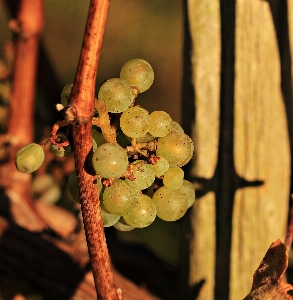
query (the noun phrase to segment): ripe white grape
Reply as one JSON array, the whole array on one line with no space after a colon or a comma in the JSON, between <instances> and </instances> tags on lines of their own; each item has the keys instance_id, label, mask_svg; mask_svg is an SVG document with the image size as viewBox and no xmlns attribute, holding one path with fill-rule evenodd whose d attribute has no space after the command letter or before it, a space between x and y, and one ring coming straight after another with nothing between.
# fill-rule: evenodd
<instances>
[{"instance_id":1,"label":"ripe white grape","mask_svg":"<svg viewBox=\"0 0 293 300\"><path fill-rule=\"evenodd\" d=\"M159 155L158 159L155 164L149 164L150 167L153 171L155 175L155 176L160 177L166 173L166 172L169 168L169 162L164 157L160 157Z\"/></svg>"},{"instance_id":2,"label":"ripe white grape","mask_svg":"<svg viewBox=\"0 0 293 300\"><path fill-rule=\"evenodd\" d=\"M158 139L156 155L162 156L168 160L170 164L176 165L181 167L188 163L192 157L194 150L194 146L192 141L190 137L184 133L178 132L171 132L164 137Z\"/></svg>"},{"instance_id":3,"label":"ripe white grape","mask_svg":"<svg viewBox=\"0 0 293 300\"><path fill-rule=\"evenodd\" d=\"M188 203L187 207L190 208L192 206L195 201L196 194L195 192L195 188L194 184L193 184L189 181L184 179L183 182L182 187L181 185L180 191L186 194L188 199Z\"/></svg>"},{"instance_id":4,"label":"ripe white grape","mask_svg":"<svg viewBox=\"0 0 293 300\"><path fill-rule=\"evenodd\" d=\"M138 203L136 207L134 209L127 213L122 215L125 221L128 225L138 228L141 228L149 226L155 219L156 217L156 207L154 203L150 197L146 195L143 194L138 197Z\"/></svg>"},{"instance_id":5,"label":"ripe white grape","mask_svg":"<svg viewBox=\"0 0 293 300\"><path fill-rule=\"evenodd\" d=\"M141 137L137 138L137 142L144 142L142 143L148 142L155 139L155 137L151 135L151 134L147 132L146 134Z\"/></svg>"},{"instance_id":6,"label":"ripe white grape","mask_svg":"<svg viewBox=\"0 0 293 300\"><path fill-rule=\"evenodd\" d=\"M166 172L164 175L163 182L164 186L169 189L172 190L176 190L180 188L182 186L184 177L184 171L179 167L170 167Z\"/></svg>"},{"instance_id":7,"label":"ripe white grape","mask_svg":"<svg viewBox=\"0 0 293 300\"><path fill-rule=\"evenodd\" d=\"M66 146L62 146L62 147L52 144L51 143L50 149L56 156L61 157L68 156L71 152L71 147L70 145ZM65 136L58 136L58 137L61 143L67 140L67 137Z\"/></svg>"},{"instance_id":8,"label":"ripe white grape","mask_svg":"<svg viewBox=\"0 0 293 300\"><path fill-rule=\"evenodd\" d=\"M126 183L134 189L137 190L143 190L151 186L155 179L155 175L149 164L144 163L142 160L138 160L130 164L130 167L133 167L133 174L134 180L131 180L127 178L125 180Z\"/></svg>"},{"instance_id":9,"label":"ripe white grape","mask_svg":"<svg viewBox=\"0 0 293 300\"><path fill-rule=\"evenodd\" d=\"M104 227L110 227L117 223L121 216L119 215L111 214L106 208L103 203L103 201L100 201L101 212L102 214L103 223Z\"/></svg>"},{"instance_id":10,"label":"ripe white grape","mask_svg":"<svg viewBox=\"0 0 293 300\"><path fill-rule=\"evenodd\" d=\"M120 177L126 169L128 164L128 159L127 155L125 151L121 146L117 144L106 143L97 147L97 148L93 154L92 160L94 169L101 177L106 178L111 178L111 179Z\"/></svg>"},{"instance_id":11,"label":"ripe white grape","mask_svg":"<svg viewBox=\"0 0 293 300\"><path fill-rule=\"evenodd\" d=\"M123 217L121 217L118 222L113 225L114 228L120 231L130 231L136 228L134 227L129 225L124 221Z\"/></svg>"},{"instance_id":12,"label":"ripe white grape","mask_svg":"<svg viewBox=\"0 0 293 300\"><path fill-rule=\"evenodd\" d=\"M105 143L106 143L106 142L102 133L96 130L92 130L92 137L96 144L96 148L97 147Z\"/></svg>"},{"instance_id":13,"label":"ripe white grape","mask_svg":"<svg viewBox=\"0 0 293 300\"><path fill-rule=\"evenodd\" d=\"M183 128L179 125L180 124L175 121L172 121L172 125L171 130L173 132L177 131L178 132L184 133L184 132Z\"/></svg>"},{"instance_id":14,"label":"ripe white grape","mask_svg":"<svg viewBox=\"0 0 293 300\"><path fill-rule=\"evenodd\" d=\"M154 80L154 73L152 68L150 64L146 61L142 59L133 59L129 61L122 67L120 74L120 77L126 80L130 85L138 87L140 92L141 93L149 89L152 84Z\"/></svg>"},{"instance_id":15,"label":"ripe white grape","mask_svg":"<svg viewBox=\"0 0 293 300\"><path fill-rule=\"evenodd\" d=\"M169 114L163 111L155 111L150 114L150 124L149 133L154 136L157 137L163 137L167 135L171 130L172 126L172 120Z\"/></svg>"},{"instance_id":16,"label":"ripe white grape","mask_svg":"<svg viewBox=\"0 0 293 300\"><path fill-rule=\"evenodd\" d=\"M45 156L43 148L38 144L34 143L32 143L25 146L19 150L16 154L15 159L15 163L17 170L23 173L31 173L37 170L42 164L44 160Z\"/></svg>"},{"instance_id":17,"label":"ripe white grape","mask_svg":"<svg viewBox=\"0 0 293 300\"><path fill-rule=\"evenodd\" d=\"M120 120L120 126L125 135L130 137L133 138L138 138L143 136L148 132L150 125L150 118L148 112L144 109L138 106L134 106L134 107L129 108L125 111L122 114Z\"/></svg>"},{"instance_id":18,"label":"ripe white grape","mask_svg":"<svg viewBox=\"0 0 293 300\"><path fill-rule=\"evenodd\" d=\"M119 179L114 182L112 186L106 187L103 194L103 201L106 208L110 213L120 215L124 214L132 210L137 205L138 197L138 191L134 189L127 184L126 184L124 180Z\"/></svg>"},{"instance_id":19,"label":"ripe white grape","mask_svg":"<svg viewBox=\"0 0 293 300\"><path fill-rule=\"evenodd\" d=\"M152 199L155 203L157 211L157 216L162 219L166 221L175 221L179 219L186 213L188 200L186 194L178 190L171 190L163 186L155 192Z\"/></svg>"},{"instance_id":20,"label":"ripe white grape","mask_svg":"<svg viewBox=\"0 0 293 300\"><path fill-rule=\"evenodd\" d=\"M63 89L61 95L61 103L65 108L68 104L69 97L73 86L73 83L70 83L66 85Z\"/></svg>"},{"instance_id":21,"label":"ripe white grape","mask_svg":"<svg viewBox=\"0 0 293 300\"><path fill-rule=\"evenodd\" d=\"M120 78L112 78L103 83L99 90L98 98L104 102L109 112L114 113L119 113L125 111L131 104L135 98L134 94L133 89L126 81Z\"/></svg>"}]
</instances>

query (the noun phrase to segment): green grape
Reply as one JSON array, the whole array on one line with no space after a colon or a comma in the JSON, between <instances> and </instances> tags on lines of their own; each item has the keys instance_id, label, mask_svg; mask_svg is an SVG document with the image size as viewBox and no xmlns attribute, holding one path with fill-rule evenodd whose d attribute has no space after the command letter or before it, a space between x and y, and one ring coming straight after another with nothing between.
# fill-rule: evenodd
<instances>
[{"instance_id":1,"label":"green grape","mask_svg":"<svg viewBox=\"0 0 293 300\"><path fill-rule=\"evenodd\" d=\"M66 85L63 89L61 95L61 103L65 108L68 104L69 97L73 86L73 83L70 83Z\"/></svg>"},{"instance_id":2,"label":"green grape","mask_svg":"<svg viewBox=\"0 0 293 300\"><path fill-rule=\"evenodd\" d=\"M151 135L151 134L147 132L146 134L141 137L137 138L137 142L141 142L145 143L151 141L155 139L155 137Z\"/></svg>"},{"instance_id":3,"label":"green grape","mask_svg":"<svg viewBox=\"0 0 293 300\"><path fill-rule=\"evenodd\" d=\"M137 160L130 164L130 168L132 169L133 175L134 180L131 180L127 178L125 180L126 183L134 189L137 190L143 190L151 186L155 179L155 175L149 164L143 163L145 162L141 160Z\"/></svg>"},{"instance_id":4,"label":"green grape","mask_svg":"<svg viewBox=\"0 0 293 300\"><path fill-rule=\"evenodd\" d=\"M154 203L150 197L146 195L140 195L138 198L138 204L134 209L127 213L122 215L125 221L128 225L138 228L141 228L149 226L155 219L156 217L156 207Z\"/></svg>"},{"instance_id":5,"label":"green grape","mask_svg":"<svg viewBox=\"0 0 293 300\"><path fill-rule=\"evenodd\" d=\"M122 68L120 73L120 77L127 81L130 85L138 87L140 92L141 93L149 89L152 84L154 80L154 73L152 68L150 64L144 60L142 59L133 59L129 61L125 63L125 64Z\"/></svg>"},{"instance_id":6,"label":"green grape","mask_svg":"<svg viewBox=\"0 0 293 300\"><path fill-rule=\"evenodd\" d=\"M155 193L152 198L156 206L157 212L157 216L162 219L166 221L175 221L179 219L186 213L188 200L186 194L178 190L171 190L162 185Z\"/></svg>"},{"instance_id":7,"label":"green grape","mask_svg":"<svg viewBox=\"0 0 293 300\"><path fill-rule=\"evenodd\" d=\"M163 182L164 186L169 189L172 190L176 190L180 188L182 186L184 177L184 171L179 167L170 167L166 172L164 175Z\"/></svg>"},{"instance_id":8,"label":"green grape","mask_svg":"<svg viewBox=\"0 0 293 300\"><path fill-rule=\"evenodd\" d=\"M131 138L127 136L120 130L118 130L118 133L116 137L117 142L122 148L126 148L127 146L131 145Z\"/></svg>"},{"instance_id":9,"label":"green grape","mask_svg":"<svg viewBox=\"0 0 293 300\"><path fill-rule=\"evenodd\" d=\"M172 121L172 125L171 130L173 132L179 132L184 133L184 132L183 128L179 125L180 124L175 121Z\"/></svg>"},{"instance_id":10,"label":"green grape","mask_svg":"<svg viewBox=\"0 0 293 300\"><path fill-rule=\"evenodd\" d=\"M136 228L134 227L129 225L124 221L123 217L121 217L118 222L113 225L114 228L120 231L130 231Z\"/></svg>"},{"instance_id":11,"label":"green grape","mask_svg":"<svg viewBox=\"0 0 293 300\"><path fill-rule=\"evenodd\" d=\"M150 125L150 118L148 112L144 109L138 106L134 106L134 107L129 108L125 111L122 114L120 120L120 126L125 135L130 137L133 138L138 138L143 136L148 132Z\"/></svg>"},{"instance_id":12,"label":"green grape","mask_svg":"<svg viewBox=\"0 0 293 300\"><path fill-rule=\"evenodd\" d=\"M111 214L106 208L103 203L103 201L100 201L101 212L102 214L103 223L104 227L110 227L117 223L119 220L121 216L122 215Z\"/></svg>"},{"instance_id":13,"label":"green grape","mask_svg":"<svg viewBox=\"0 0 293 300\"><path fill-rule=\"evenodd\" d=\"M105 143L106 143L106 142L102 133L96 130L92 130L92 138L93 138L95 142L97 147Z\"/></svg>"},{"instance_id":14,"label":"green grape","mask_svg":"<svg viewBox=\"0 0 293 300\"><path fill-rule=\"evenodd\" d=\"M155 111L150 114L150 124L149 133L154 136L157 137L163 137L167 135L171 130L172 126L172 120L169 114L163 111Z\"/></svg>"},{"instance_id":15,"label":"green grape","mask_svg":"<svg viewBox=\"0 0 293 300\"><path fill-rule=\"evenodd\" d=\"M170 164L173 164L181 167L188 163L192 157L194 150L194 146L192 141L190 137L184 133L178 132L171 132L164 137L158 139L156 155L158 156L162 156L168 160Z\"/></svg>"},{"instance_id":16,"label":"green grape","mask_svg":"<svg viewBox=\"0 0 293 300\"><path fill-rule=\"evenodd\" d=\"M98 147L93 154L92 160L94 169L101 177L106 178L117 178L121 176L125 171L127 167L128 163L128 159L127 155L125 151L122 147L117 144L106 143L99 146Z\"/></svg>"},{"instance_id":17,"label":"green grape","mask_svg":"<svg viewBox=\"0 0 293 300\"><path fill-rule=\"evenodd\" d=\"M194 184L193 184L189 181L184 179L181 188L180 187L179 191L182 192L186 194L188 199L188 203L187 208L190 208L193 204L195 202L195 198L196 196Z\"/></svg>"},{"instance_id":18,"label":"green grape","mask_svg":"<svg viewBox=\"0 0 293 300\"><path fill-rule=\"evenodd\" d=\"M80 198L78 185L78 181L77 176L75 168L70 175L69 177L68 184L68 190L70 195L73 200L79 203L80 203ZM103 191L103 187L104 188L102 183L101 180L97 179L93 182L95 183L97 188L97 192L99 193L99 198L101 199Z\"/></svg>"},{"instance_id":19,"label":"green grape","mask_svg":"<svg viewBox=\"0 0 293 300\"><path fill-rule=\"evenodd\" d=\"M62 147L52 144L51 143L50 149L56 156L61 157L68 156L71 152L71 147L70 145ZM67 140L67 137L65 136L58 136L58 137L61 143Z\"/></svg>"},{"instance_id":20,"label":"green grape","mask_svg":"<svg viewBox=\"0 0 293 300\"><path fill-rule=\"evenodd\" d=\"M124 180L119 179L114 182L112 186L106 187L103 194L103 201L106 208L110 213L120 215L124 214L130 211L137 205L138 195L138 191L126 184Z\"/></svg>"},{"instance_id":21,"label":"green grape","mask_svg":"<svg viewBox=\"0 0 293 300\"><path fill-rule=\"evenodd\" d=\"M31 173L37 170L42 164L44 160L45 156L45 154L43 149L41 145L34 143L32 143L25 146L19 150L16 154L15 158L15 162L17 170L23 173Z\"/></svg>"},{"instance_id":22,"label":"green grape","mask_svg":"<svg viewBox=\"0 0 293 300\"><path fill-rule=\"evenodd\" d=\"M109 112L114 113L119 113L125 111L131 104L135 98L133 90L131 86L124 80L120 78L112 78L103 83L99 90L98 98L104 102Z\"/></svg>"},{"instance_id":23,"label":"green grape","mask_svg":"<svg viewBox=\"0 0 293 300\"><path fill-rule=\"evenodd\" d=\"M169 162L163 157L158 156L155 164L149 164L150 168L152 169L155 174L156 177L160 177L166 173L169 168Z\"/></svg>"}]
</instances>

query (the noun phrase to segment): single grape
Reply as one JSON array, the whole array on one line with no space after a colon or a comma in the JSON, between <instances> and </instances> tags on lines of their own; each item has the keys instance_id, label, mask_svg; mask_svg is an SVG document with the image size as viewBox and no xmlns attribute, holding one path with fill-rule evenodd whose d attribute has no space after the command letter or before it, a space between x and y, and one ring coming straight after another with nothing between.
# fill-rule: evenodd
<instances>
[{"instance_id":1,"label":"single grape","mask_svg":"<svg viewBox=\"0 0 293 300\"><path fill-rule=\"evenodd\" d=\"M75 168L70 175L69 177L68 184L68 190L70 195L73 200L79 203L80 203L80 198L78 185L78 181L77 176ZM97 179L92 183L95 183L97 188L97 192L99 193L99 197L101 200L103 192L104 188L102 183L101 180Z\"/></svg>"},{"instance_id":2,"label":"single grape","mask_svg":"<svg viewBox=\"0 0 293 300\"><path fill-rule=\"evenodd\" d=\"M122 148L126 148L127 146L131 145L131 138L127 136L120 130L118 130L118 133L116 137L117 142Z\"/></svg>"},{"instance_id":3,"label":"single grape","mask_svg":"<svg viewBox=\"0 0 293 300\"><path fill-rule=\"evenodd\" d=\"M120 215L124 214L132 210L137 205L138 195L138 191L126 184L124 180L119 179L114 182L112 186L106 187L103 194L103 201L106 208L110 213Z\"/></svg>"},{"instance_id":4,"label":"single grape","mask_svg":"<svg viewBox=\"0 0 293 300\"><path fill-rule=\"evenodd\" d=\"M115 178L119 177L123 174L127 167L128 163L128 159L127 155L125 151L122 147L117 144L106 143L99 146L98 147L93 154L92 160L94 169L101 177L106 178Z\"/></svg>"},{"instance_id":5,"label":"single grape","mask_svg":"<svg viewBox=\"0 0 293 300\"><path fill-rule=\"evenodd\" d=\"M152 198L156 206L157 212L157 216L162 219L166 221L175 221L179 219L186 213L188 200L186 194L178 190L171 190L162 185L155 193Z\"/></svg>"},{"instance_id":6,"label":"single grape","mask_svg":"<svg viewBox=\"0 0 293 300\"><path fill-rule=\"evenodd\" d=\"M150 124L149 133L154 136L157 137L163 137L167 135L171 130L172 126L172 120L169 114L163 111L155 111L150 114Z\"/></svg>"},{"instance_id":7,"label":"single grape","mask_svg":"<svg viewBox=\"0 0 293 300\"><path fill-rule=\"evenodd\" d=\"M134 189L137 190L143 190L149 187L153 183L155 179L155 175L149 164L143 163L145 162L141 160L137 160L130 164L130 168L132 169L133 176L133 180L132 180L128 178L125 179L125 182Z\"/></svg>"},{"instance_id":8,"label":"single grape","mask_svg":"<svg viewBox=\"0 0 293 300\"><path fill-rule=\"evenodd\" d=\"M133 138L138 138L143 136L148 132L150 125L150 118L148 112L144 109L138 106L134 106L134 107L129 108L125 111L122 114L120 120L120 126L125 135L130 137Z\"/></svg>"},{"instance_id":9,"label":"single grape","mask_svg":"<svg viewBox=\"0 0 293 300\"><path fill-rule=\"evenodd\" d=\"M119 113L124 111L130 106L134 99L134 94L133 89L124 79L118 78L112 78L103 83L99 90L98 97L100 100L104 102L109 112L114 113Z\"/></svg>"},{"instance_id":10,"label":"single grape","mask_svg":"<svg viewBox=\"0 0 293 300\"><path fill-rule=\"evenodd\" d=\"M155 137L151 135L151 134L147 132L146 134L141 137L137 138L137 142L141 142L145 143L151 141L155 139Z\"/></svg>"},{"instance_id":11,"label":"single grape","mask_svg":"<svg viewBox=\"0 0 293 300\"><path fill-rule=\"evenodd\" d=\"M156 177L160 177L166 173L169 168L169 162L163 157L158 156L155 164L149 164L150 168L152 169L155 174Z\"/></svg>"},{"instance_id":12,"label":"single grape","mask_svg":"<svg viewBox=\"0 0 293 300\"><path fill-rule=\"evenodd\" d=\"M106 143L106 142L102 133L96 130L92 130L92 137L96 143L96 145L97 147L105 143Z\"/></svg>"},{"instance_id":13,"label":"single grape","mask_svg":"<svg viewBox=\"0 0 293 300\"><path fill-rule=\"evenodd\" d=\"M103 223L104 227L110 227L117 223L121 216L122 215L119 215L111 214L106 208L103 203L103 201L100 201L101 212L102 214Z\"/></svg>"},{"instance_id":14,"label":"single grape","mask_svg":"<svg viewBox=\"0 0 293 300\"><path fill-rule=\"evenodd\" d=\"M193 204L195 201L196 194L195 190L195 186L189 181L184 179L181 188L180 187L179 191L184 193L186 194L188 199L188 203L187 207L190 208Z\"/></svg>"},{"instance_id":15,"label":"single grape","mask_svg":"<svg viewBox=\"0 0 293 300\"><path fill-rule=\"evenodd\" d=\"M130 231L136 228L134 227L129 225L124 221L123 217L121 217L118 222L113 225L114 228L120 231Z\"/></svg>"},{"instance_id":16,"label":"single grape","mask_svg":"<svg viewBox=\"0 0 293 300\"><path fill-rule=\"evenodd\" d=\"M43 148L38 144L34 143L32 143L25 146L19 150L16 154L15 158L15 162L17 170L23 173L31 173L37 170L42 164L44 160L45 156Z\"/></svg>"},{"instance_id":17,"label":"single grape","mask_svg":"<svg viewBox=\"0 0 293 300\"><path fill-rule=\"evenodd\" d=\"M61 147L57 145L51 144L50 149L56 156L61 157L68 156L71 152L71 147L70 145L66 146L61 146ZM65 136L58 136L59 140L59 142L65 142L67 139L67 137Z\"/></svg>"},{"instance_id":18,"label":"single grape","mask_svg":"<svg viewBox=\"0 0 293 300\"><path fill-rule=\"evenodd\" d=\"M70 95L73 85L73 83L70 83L66 85L63 89L61 95L61 103L65 108L68 104L68 102Z\"/></svg>"},{"instance_id":19,"label":"single grape","mask_svg":"<svg viewBox=\"0 0 293 300\"><path fill-rule=\"evenodd\" d=\"M192 157L194 150L194 146L192 141L190 137L184 133L178 132L171 132L164 137L158 139L156 154L158 156L162 156L168 160L170 164L176 165L181 167L188 163Z\"/></svg>"},{"instance_id":20,"label":"single grape","mask_svg":"<svg viewBox=\"0 0 293 300\"><path fill-rule=\"evenodd\" d=\"M156 217L156 207L154 203L150 197L146 195L140 195L138 198L138 204L134 209L127 213L122 215L125 221L128 225L138 228L141 228L149 226L155 219Z\"/></svg>"},{"instance_id":21,"label":"single grape","mask_svg":"<svg viewBox=\"0 0 293 300\"><path fill-rule=\"evenodd\" d=\"M170 167L166 172L164 175L163 182L164 186L169 189L172 190L176 190L180 188L182 186L184 177L184 171L179 167Z\"/></svg>"},{"instance_id":22,"label":"single grape","mask_svg":"<svg viewBox=\"0 0 293 300\"><path fill-rule=\"evenodd\" d=\"M179 125L180 124L175 121L172 121L172 125L171 130L173 132L179 132L184 133L184 132L183 128Z\"/></svg>"},{"instance_id":23,"label":"single grape","mask_svg":"<svg viewBox=\"0 0 293 300\"><path fill-rule=\"evenodd\" d=\"M120 73L120 77L126 80L130 85L138 87L140 92L141 93L149 89L152 84L154 80L154 73L152 68L150 64L146 61L142 59L133 59L129 61L125 63L125 64L122 68Z\"/></svg>"}]
</instances>

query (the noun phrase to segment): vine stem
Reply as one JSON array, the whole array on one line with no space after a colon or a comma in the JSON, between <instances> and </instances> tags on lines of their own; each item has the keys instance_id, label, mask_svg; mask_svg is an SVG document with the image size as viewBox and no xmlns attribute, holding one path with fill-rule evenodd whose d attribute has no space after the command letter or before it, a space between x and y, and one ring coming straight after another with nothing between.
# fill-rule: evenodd
<instances>
[{"instance_id":1,"label":"vine stem","mask_svg":"<svg viewBox=\"0 0 293 300\"><path fill-rule=\"evenodd\" d=\"M92 119L94 111L95 96L94 98L97 69L105 26L109 4L109 0L91 0L77 72L69 100L69 104L66 110L66 119L72 123L71 127L73 135L73 139L75 163L80 194L82 215L87 242L98 299L107 300L118 299L117 293L115 288L110 259L107 247L96 185L94 183L96 176L91 166L92 148Z\"/></svg>"}]
</instances>

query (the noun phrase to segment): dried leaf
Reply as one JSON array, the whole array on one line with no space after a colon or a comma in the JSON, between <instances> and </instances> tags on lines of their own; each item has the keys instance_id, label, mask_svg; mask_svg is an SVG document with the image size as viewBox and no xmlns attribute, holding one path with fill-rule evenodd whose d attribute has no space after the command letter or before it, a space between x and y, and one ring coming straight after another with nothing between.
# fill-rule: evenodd
<instances>
[{"instance_id":1,"label":"dried leaf","mask_svg":"<svg viewBox=\"0 0 293 300\"><path fill-rule=\"evenodd\" d=\"M252 287L250 293L242 300L268 300L272 299L279 300L292 300L293 297L286 293L290 290L293 290L293 286L287 283L284 278L284 274L288 266L288 254L285 245L279 240L275 241L277 242L272 243L266 254L263 259L258 268L254 273Z\"/></svg>"}]
</instances>

